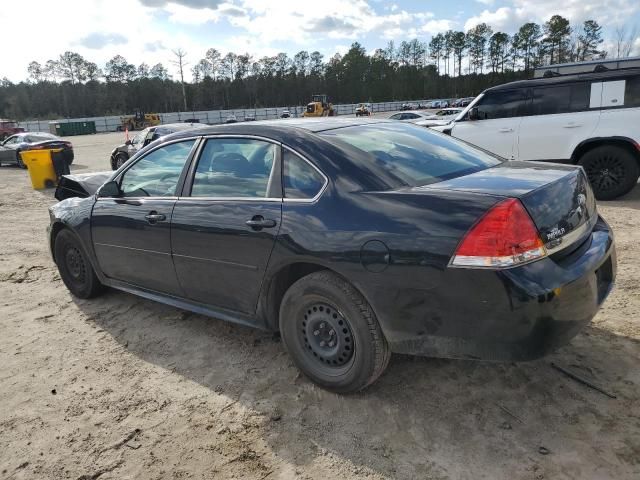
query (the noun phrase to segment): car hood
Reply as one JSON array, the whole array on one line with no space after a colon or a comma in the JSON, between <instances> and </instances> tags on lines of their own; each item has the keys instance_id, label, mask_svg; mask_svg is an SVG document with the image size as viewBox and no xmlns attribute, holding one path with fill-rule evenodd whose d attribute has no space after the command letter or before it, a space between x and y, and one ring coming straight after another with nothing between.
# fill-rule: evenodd
<instances>
[{"instance_id":1,"label":"car hood","mask_svg":"<svg viewBox=\"0 0 640 480\"><path fill-rule=\"evenodd\" d=\"M64 175L61 177L55 192L55 198L61 201L68 198L75 197L84 198L95 194L100 187L114 174L111 170L106 172L100 172L84 174L78 174Z\"/></svg>"}]
</instances>

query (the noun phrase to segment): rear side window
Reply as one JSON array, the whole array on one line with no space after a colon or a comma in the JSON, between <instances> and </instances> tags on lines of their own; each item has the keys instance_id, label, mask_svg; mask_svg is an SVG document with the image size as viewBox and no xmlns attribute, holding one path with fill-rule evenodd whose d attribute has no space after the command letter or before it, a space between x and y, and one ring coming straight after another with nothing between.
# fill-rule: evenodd
<instances>
[{"instance_id":1,"label":"rear side window","mask_svg":"<svg viewBox=\"0 0 640 480\"><path fill-rule=\"evenodd\" d=\"M477 106L478 110L478 116L480 120L485 120L516 117L526 115L526 90L522 89L506 91L489 92L482 98Z\"/></svg>"},{"instance_id":2,"label":"rear side window","mask_svg":"<svg viewBox=\"0 0 640 480\"><path fill-rule=\"evenodd\" d=\"M291 199L312 199L320 192L324 185L325 181L323 175L306 161L290 151L283 149L283 179L284 197Z\"/></svg>"},{"instance_id":3,"label":"rear side window","mask_svg":"<svg viewBox=\"0 0 640 480\"><path fill-rule=\"evenodd\" d=\"M591 88L590 83L583 83L560 85L537 88L533 88L531 115L545 115L576 112L589 110L589 103Z\"/></svg>"},{"instance_id":4,"label":"rear side window","mask_svg":"<svg viewBox=\"0 0 640 480\"><path fill-rule=\"evenodd\" d=\"M499 158L464 143L443 135L439 135L426 128L405 123L388 122L384 123L332 129L319 133L332 143L344 150L346 157L361 156L364 152L363 162L371 164L368 168L372 172L382 169L386 175L390 175L403 184L411 186L418 186L445 180L479 171L501 163Z\"/></svg>"},{"instance_id":5,"label":"rear side window","mask_svg":"<svg viewBox=\"0 0 640 480\"><path fill-rule=\"evenodd\" d=\"M248 198L267 198L272 180L272 174L276 150L276 145L261 140L237 138L208 139L198 162L192 187L191 196L196 197L225 197Z\"/></svg>"},{"instance_id":6,"label":"rear side window","mask_svg":"<svg viewBox=\"0 0 640 480\"><path fill-rule=\"evenodd\" d=\"M640 76L627 78L626 81L625 92L624 105L627 107L640 107Z\"/></svg>"}]
</instances>

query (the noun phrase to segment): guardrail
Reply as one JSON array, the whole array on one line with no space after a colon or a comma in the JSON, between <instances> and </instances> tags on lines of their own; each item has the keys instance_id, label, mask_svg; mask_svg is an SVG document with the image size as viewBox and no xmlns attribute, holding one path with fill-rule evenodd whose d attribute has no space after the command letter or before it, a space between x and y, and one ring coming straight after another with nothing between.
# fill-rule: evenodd
<instances>
[{"instance_id":1,"label":"guardrail","mask_svg":"<svg viewBox=\"0 0 640 480\"><path fill-rule=\"evenodd\" d=\"M159 113L162 124L186 122L186 120L195 119L201 123L212 124L224 123L232 114L240 121L247 117L252 117L257 120L278 119L285 110L289 111L292 117L301 117L304 111L305 106L297 106L293 107L280 107L249 109L239 109ZM121 125L121 116L105 116L98 117L70 118L19 122L19 126L28 131L42 131L49 132L49 123L84 122L90 121L95 122L97 133L117 131ZM371 103L371 109L373 113L400 110L402 103L409 103L405 101ZM339 115L354 114L358 104L347 104L333 105ZM410 101L410 103L426 103L428 100Z\"/></svg>"}]
</instances>

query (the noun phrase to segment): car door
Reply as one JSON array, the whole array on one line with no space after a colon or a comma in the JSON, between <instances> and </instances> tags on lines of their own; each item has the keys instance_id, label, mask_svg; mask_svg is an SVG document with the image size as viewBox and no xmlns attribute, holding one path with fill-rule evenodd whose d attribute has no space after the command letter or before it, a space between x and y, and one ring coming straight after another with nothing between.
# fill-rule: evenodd
<instances>
[{"instance_id":1,"label":"car door","mask_svg":"<svg viewBox=\"0 0 640 480\"><path fill-rule=\"evenodd\" d=\"M453 124L451 135L508 159L514 159L517 139L522 117L526 114L527 102L527 93L525 89L504 90L485 92L473 108L477 108L477 118L471 121L469 113L463 118Z\"/></svg>"},{"instance_id":2,"label":"car door","mask_svg":"<svg viewBox=\"0 0 640 480\"><path fill-rule=\"evenodd\" d=\"M107 277L158 292L179 296L183 295L177 280L171 256L170 222L177 195L176 189L181 186L186 172L186 166L197 139L188 139L164 145L147 153L119 175L120 195L112 198L98 197L92 212L91 230L95 253L101 270Z\"/></svg>"},{"instance_id":3,"label":"car door","mask_svg":"<svg viewBox=\"0 0 640 480\"><path fill-rule=\"evenodd\" d=\"M188 298L213 306L246 314L254 314L263 278L280 226L282 210L282 197L279 160L279 145L268 140L242 137L208 138L194 164L183 194L176 203L172 219L171 238L174 263L179 281Z\"/></svg>"},{"instance_id":4,"label":"car door","mask_svg":"<svg viewBox=\"0 0 640 480\"><path fill-rule=\"evenodd\" d=\"M576 146L582 141L590 137L597 127L600 117L600 101L594 102L595 108L590 108L591 82L579 82L570 84L542 86L532 88L530 116L525 117L522 121L518 136L516 159L522 160L569 160Z\"/></svg>"}]
</instances>

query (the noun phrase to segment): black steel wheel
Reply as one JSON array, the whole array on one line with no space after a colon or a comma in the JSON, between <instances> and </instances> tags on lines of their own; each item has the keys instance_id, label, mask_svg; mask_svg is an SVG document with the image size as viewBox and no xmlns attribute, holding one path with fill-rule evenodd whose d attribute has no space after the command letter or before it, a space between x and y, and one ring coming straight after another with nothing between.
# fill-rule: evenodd
<instances>
[{"instance_id":1,"label":"black steel wheel","mask_svg":"<svg viewBox=\"0 0 640 480\"><path fill-rule=\"evenodd\" d=\"M628 193L637 183L640 170L636 158L627 150L621 147L613 145L604 145L595 148L584 154L579 163L583 166L597 199L602 200L610 200Z\"/></svg>"},{"instance_id":2,"label":"black steel wheel","mask_svg":"<svg viewBox=\"0 0 640 480\"><path fill-rule=\"evenodd\" d=\"M319 271L302 278L293 284L285 294L280 307L280 330L284 344L298 368L315 383L329 390L341 393L348 393L361 390L371 384L382 374L390 359L390 351L373 311L362 295L341 277L328 271Z\"/></svg>"},{"instance_id":3,"label":"black steel wheel","mask_svg":"<svg viewBox=\"0 0 640 480\"><path fill-rule=\"evenodd\" d=\"M58 267L61 278L71 293L80 298L90 298L96 296L103 290L103 286L99 281L79 241L70 230L64 229L59 232L55 239L54 250L55 261Z\"/></svg>"}]
</instances>

